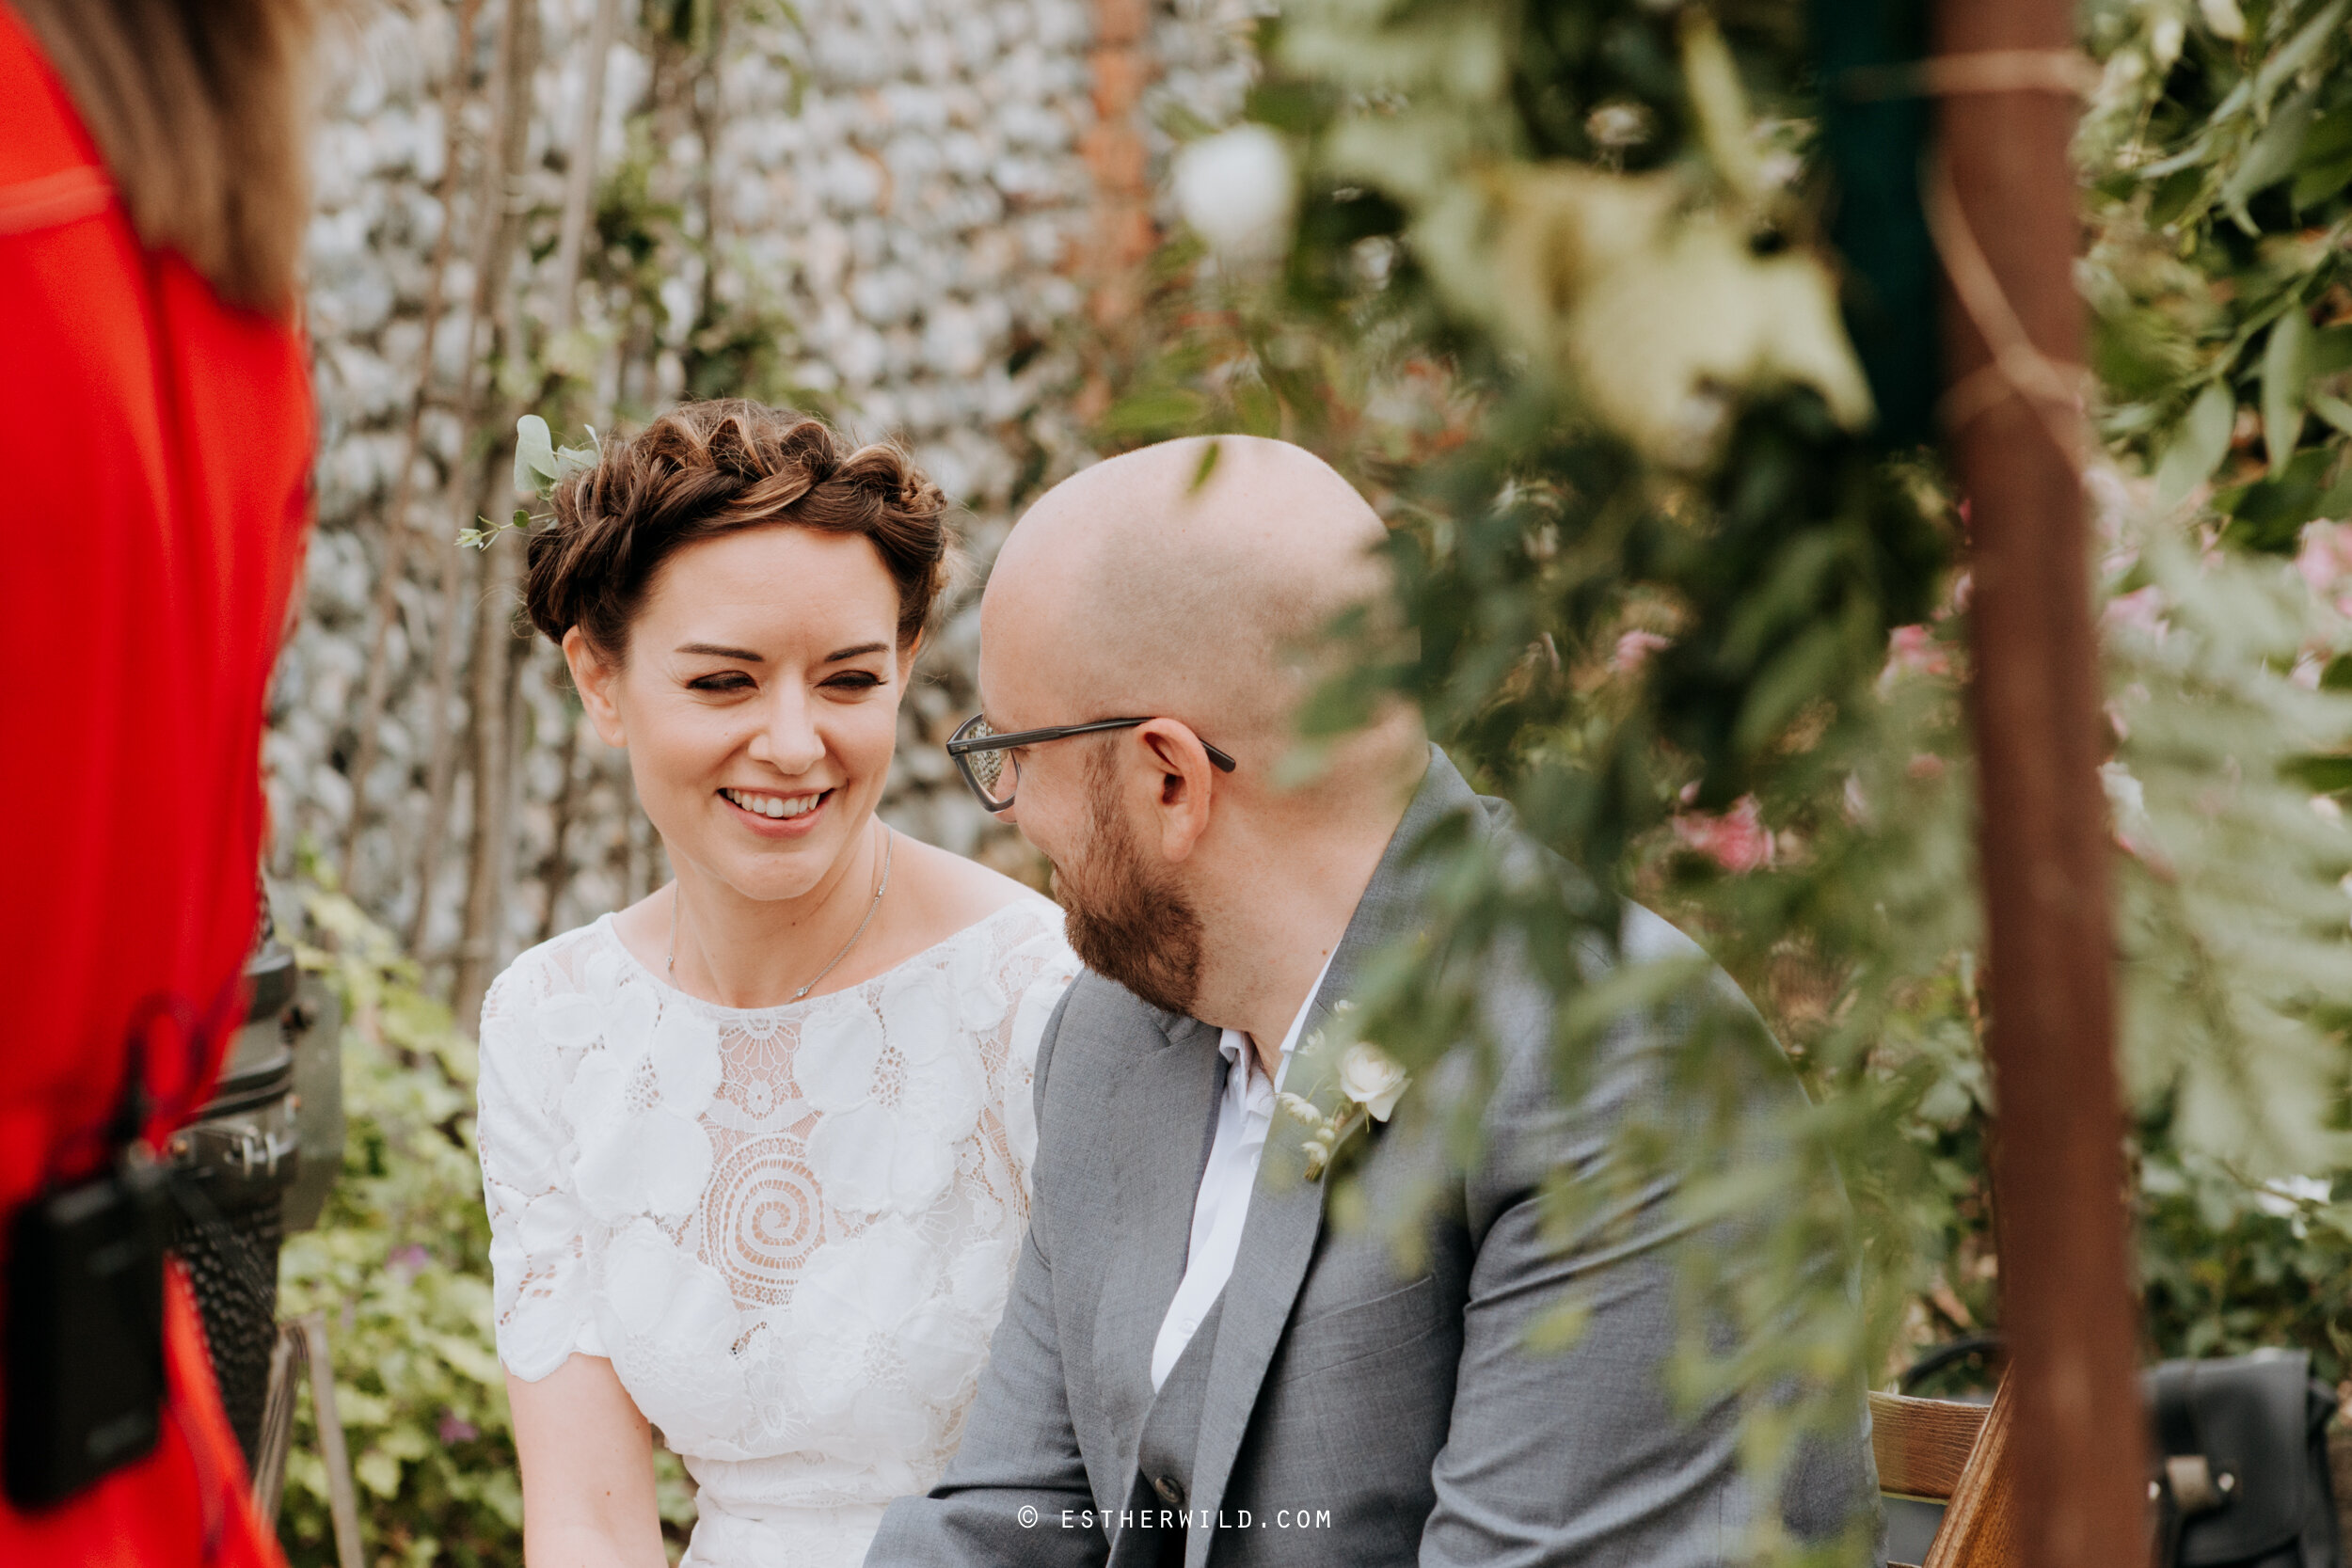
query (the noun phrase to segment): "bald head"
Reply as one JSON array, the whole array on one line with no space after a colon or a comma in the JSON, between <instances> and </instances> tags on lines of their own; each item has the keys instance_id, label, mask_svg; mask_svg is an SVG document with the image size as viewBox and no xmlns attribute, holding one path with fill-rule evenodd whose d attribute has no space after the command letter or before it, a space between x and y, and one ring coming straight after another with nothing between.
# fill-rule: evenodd
<instances>
[{"instance_id":1,"label":"bald head","mask_svg":"<svg viewBox=\"0 0 2352 1568\"><path fill-rule=\"evenodd\" d=\"M1167 442L1099 463L1054 488L1021 519L1000 551L983 599L982 679L996 721L1044 724L1125 715L1159 715L1183 720L1214 744L1267 758L1286 750L1293 711L1311 682L1304 657L1316 635L1343 610L1377 598L1385 580L1375 552L1386 534L1377 515L1339 473L1301 448L1267 438L1226 436Z\"/></svg>"}]
</instances>

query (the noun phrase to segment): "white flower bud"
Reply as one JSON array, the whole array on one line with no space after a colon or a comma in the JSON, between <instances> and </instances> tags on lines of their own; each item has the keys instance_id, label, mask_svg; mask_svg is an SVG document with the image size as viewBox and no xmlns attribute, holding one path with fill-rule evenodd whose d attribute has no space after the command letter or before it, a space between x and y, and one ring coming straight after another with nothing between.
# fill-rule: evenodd
<instances>
[{"instance_id":1,"label":"white flower bud","mask_svg":"<svg viewBox=\"0 0 2352 1568\"><path fill-rule=\"evenodd\" d=\"M1363 1106L1374 1120L1386 1122L1410 1080L1402 1066L1376 1046L1365 1041L1350 1046L1340 1061L1341 1090L1354 1102Z\"/></svg>"},{"instance_id":2,"label":"white flower bud","mask_svg":"<svg viewBox=\"0 0 2352 1568\"><path fill-rule=\"evenodd\" d=\"M2200 8L2206 25L2216 35L2226 40L2235 40L2244 39L2247 24L2236 0L2200 0Z\"/></svg>"},{"instance_id":3,"label":"white flower bud","mask_svg":"<svg viewBox=\"0 0 2352 1568\"><path fill-rule=\"evenodd\" d=\"M1286 146L1276 133L1262 125L1246 123L1182 148L1173 163L1172 181L1177 205L1186 223L1221 257L1242 261L1277 259L1288 249L1297 195L1296 179Z\"/></svg>"}]
</instances>

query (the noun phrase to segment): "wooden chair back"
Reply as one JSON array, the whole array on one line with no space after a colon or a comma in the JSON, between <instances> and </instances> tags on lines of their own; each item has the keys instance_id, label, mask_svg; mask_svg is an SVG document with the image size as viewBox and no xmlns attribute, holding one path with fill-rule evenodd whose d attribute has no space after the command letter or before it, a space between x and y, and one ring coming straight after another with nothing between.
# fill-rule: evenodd
<instances>
[{"instance_id":1,"label":"wooden chair back","mask_svg":"<svg viewBox=\"0 0 2352 1568\"><path fill-rule=\"evenodd\" d=\"M2018 1561L2011 1500L2001 1467L2010 1427L2011 1399L2006 1379L1991 1406L1872 1393L1868 1396L1874 1451L1882 1492L1945 1503L1945 1513L1922 1568L2014 1568Z\"/></svg>"}]
</instances>

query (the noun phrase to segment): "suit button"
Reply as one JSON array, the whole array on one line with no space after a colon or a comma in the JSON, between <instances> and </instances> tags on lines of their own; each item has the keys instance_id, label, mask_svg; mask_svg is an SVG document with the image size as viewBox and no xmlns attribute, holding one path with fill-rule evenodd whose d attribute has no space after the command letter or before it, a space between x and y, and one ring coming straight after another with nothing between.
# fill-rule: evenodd
<instances>
[{"instance_id":1,"label":"suit button","mask_svg":"<svg viewBox=\"0 0 2352 1568\"><path fill-rule=\"evenodd\" d=\"M1183 1485L1171 1477L1162 1476L1154 1479L1153 1487L1160 1497L1168 1507L1179 1508L1184 1507L1185 1495Z\"/></svg>"}]
</instances>

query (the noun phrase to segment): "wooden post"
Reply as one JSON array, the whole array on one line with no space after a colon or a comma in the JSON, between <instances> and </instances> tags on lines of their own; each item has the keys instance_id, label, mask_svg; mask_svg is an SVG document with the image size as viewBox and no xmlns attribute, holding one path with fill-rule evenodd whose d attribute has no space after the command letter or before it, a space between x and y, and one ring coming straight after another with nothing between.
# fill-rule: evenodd
<instances>
[{"instance_id":1,"label":"wooden post","mask_svg":"<svg viewBox=\"0 0 2352 1568\"><path fill-rule=\"evenodd\" d=\"M434 377L434 347L442 312L456 226L454 201L462 158L463 108L470 82L480 0L462 0L450 74L443 86L444 163L436 196L442 218L429 266L429 284L421 313L421 344L418 378L406 416L401 465L384 517L384 540L371 620L373 626L359 718L355 760L349 771L352 798L341 867L344 891L359 896L357 879L358 844L363 831L390 681L388 638L398 610L398 590L406 577L415 470L421 450L421 424Z\"/></svg>"},{"instance_id":2,"label":"wooden post","mask_svg":"<svg viewBox=\"0 0 2352 1568\"><path fill-rule=\"evenodd\" d=\"M460 427L471 437L485 409L504 413L505 402L485 372L485 342L511 341L515 326L514 264L525 233L519 184L527 159L534 78L541 52L540 8L532 0L509 0L501 34L492 142L485 150L478 204L472 303L468 326L469 372L458 412ZM479 618L511 615L512 604L498 597L497 566L452 546L443 553L444 617L435 653L427 813L419 863L409 950L420 954L430 915L454 782L456 738L451 721L459 672L454 653L458 612L469 589L475 594L476 650L483 646ZM479 490L453 480L451 499L504 517L514 500L504 472L512 450L508 413L492 420L496 435L483 459ZM496 905L496 895L479 895L485 838L503 832L502 823L485 825L481 815L485 785L477 776L466 920L458 958L459 1019L466 1022L464 966L484 928L474 924L485 903ZM468 716L477 768L481 760L482 689L486 677L493 699L503 690L503 669L484 673L477 664ZM493 658L504 655L509 635L489 641ZM471 521L477 508L464 504L456 520L461 527Z\"/></svg>"},{"instance_id":3,"label":"wooden post","mask_svg":"<svg viewBox=\"0 0 2352 1568\"><path fill-rule=\"evenodd\" d=\"M340 1568L364 1568L365 1560L358 1523L356 1488L343 1429L340 1420L325 1312L316 1310L298 1321L307 1349L314 1413L322 1460L327 1472L330 1513Z\"/></svg>"},{"instance_id":4,"label":"wooden post","mask_svg":"<svg viewBox=\"0 0 2352 1568\"><path fill-rule=\"evenodd\" d=\"M296 1356L306 1356L304 1332L298 1323L280 1323L278 1329L271 1354L262 1424L251 1468L251 1497L253 1511L266 1532L275 1533L280 1505L285 1468L291 1446L295 1402Z\"/></svg>"},{"instance_id":5,"label":"wooden post","mask_svg":"<svg viewBox=\"0 0 2352 1568\"><path fill-rule=\"evenodd\" d=\"M583 48L583 95L570 150L559 242L554 334L559 336L569 329L578 316L576 296L595 194L595 181L609 55L618 20L619 0L597 0Z\"/></svg>"},{"instance_id":6,"label":"wooden post","mask_svg":"<svg viewBox=\"0 0 2352 1568\"><path fill-rule=\"evenodd\" d=\"M1992 1171L2000 1217L2000 1279L2016 1420L2008 1449L2021 1563L2030 1568L2086 1568L2145 1560L2143 1422L2135 1380L2138 1348L2124 1208L2123 1123L2115 1062L2107 813L2099 778L2103 718L2081 481L2083 316L2071 275L2078 236L2078 189L2067 154L2077 106L2058 87L2074 54L2073 8L2057 0L1941 0L1937 45L1942 56L1977 55L1969 68L1941 64L1940 168L1930 179L1930 213L1951 286L1946 337L1952 374L1946 406L1953 461L1970 512L1974 718L1980 768L1980 834L1990 962L1987 987L1997 1131Z\"/></svg>"}]
</instances>

